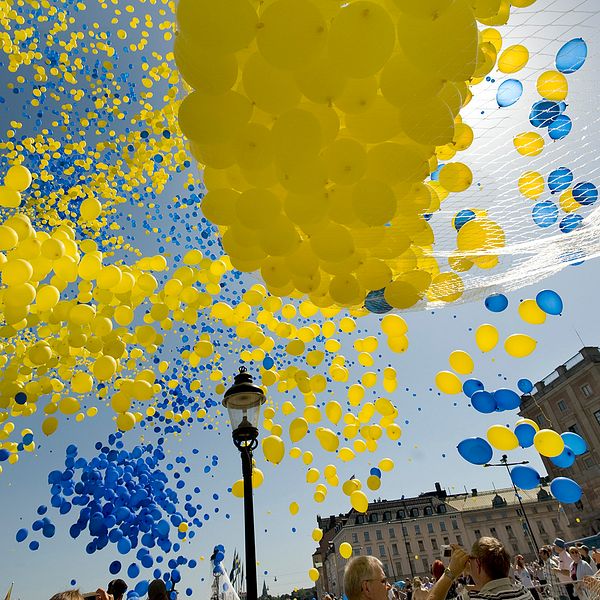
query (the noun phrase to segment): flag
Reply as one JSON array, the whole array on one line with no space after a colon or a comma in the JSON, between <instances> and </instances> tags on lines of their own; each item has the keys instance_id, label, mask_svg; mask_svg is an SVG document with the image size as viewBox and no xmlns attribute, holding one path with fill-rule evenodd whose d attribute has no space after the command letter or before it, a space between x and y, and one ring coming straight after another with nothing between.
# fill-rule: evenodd
<instances>
[{"instance_id":1,"label":"flag","mask_svg":"<svg viewBox=\"0 0 600 600\"><path fill-rule=\"evenodd\" d=\"M241 562L239 555L236 548L234 551L234 555L232 563L232 568L230 572L230 579L233 585L235 585L238 576L240 572Z\"/></svg>"},{"instance_id":2,"label":"flag","mask_svg":"<svg viewBox=\"0 0 600 600\"><path fill-rule=\"evenodd\" d=\"M11 596L14 584L14 583L15 582L11 583L10 587L6 595L4 600L11 600Z\"/></svg>"}]
</instances>

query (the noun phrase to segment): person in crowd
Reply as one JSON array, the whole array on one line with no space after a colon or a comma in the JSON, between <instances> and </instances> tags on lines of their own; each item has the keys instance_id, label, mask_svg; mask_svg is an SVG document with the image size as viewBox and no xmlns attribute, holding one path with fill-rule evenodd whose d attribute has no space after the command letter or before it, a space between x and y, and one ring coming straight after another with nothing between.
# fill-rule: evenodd
<instances>
[{"instance_id":1,"label":"person in crowd","mask_svg":"<svg viewBox=\"0 0 600 600\"><path fill-rule=\"evenodd\" d=\"M558 567L558 562L553 558L551 547L543 546L539 551L539 560L540 568L538 574L539 582L542 587L542 592L546 595L558 600L560 596L560 589L558 577L556 571Z\"/></svg>"},{"instance_id":2,"label":"person in crowd","mask_svg":"<svg viewBox=\"0 0 600 600\"><path fill-rule=\"evenodd\" d=\"M412 596L413 592L412 584L409 580L406 584L405 588L406 596L406 600L412 600Z\"/></svg>"},{"instance_id":3,"label":"person in crowd","mask_svg":"<svg viewBox=\"0 0 600 600\"><path fill-rule=\"evenodd\" d=\"M560 538L556 538L553 543L553 547L558 565L555 569L561 588L565 589L570 600L575 600L576 597L570 575L571 571L572 560L567 550L565 541ZM565 596L560 589L560 596Z\"/></svg>"},{"instance_id":4,"label":"person in crowd","mask_svg":"<svg viewBox=\"0 0 600 600\"><path fill-rule=\"evenodd\" d=\"M592 561L591 557L589 553L589 549L585 544L577 545L578 549L579 548L582 559L584 561L591 565Z\"/></svg>"},{"instance_id":5,"label":"person in crowd","mask_svg":"<svg viewBox=\"0 0 600 600\"><path fill-rule=\"evenodd\" d=\"M61 592L54 595L49 600L84 600L82 594L77 590L66 590L68 591Z\"/></svg>"},{"instance_id":6,"label":"person in crowd","mask_svg":"<svg viewBox=\"0 0 600 600\"><path fill-rule=\"evenodd\" d=\"M514 573L515 580L530 591L535 600L540 600L538 592L535 587L532 574L525 564L524 557L520 554L515 556Z\"/></svg>"},{"instance_id":7,"label":"person in crowd","mask_svg":"<svg viewBox=\"0 0 600 600\"><path fill-rule=\"evenodd\" d=\"M426 600L428 594L428 590L424 585L422 580L418 577L414 577L412 582L413 586L413 597L412 595L413 600Z\"/></svg>"},{"instance_id":8,"label":"person in crowd","mask_svg":"<svg viewBox=\"0 0 600 600\"><path fill-rule=\"evenodd\" d=\"M572 562L570 574L571 580L574 581L574 593L579 599L588 597L582 584L584 577L593 576L595 572L589 564L584 561L579 548L575 546L569 547L569 553L573 562Z\"/></svg>"},{"instance_id":9,"label":"person in crowd","mask_svg":"<svg viewBox=\"0 0 600 600\"><path fill-rule=\"evenodd\" d=\"M96 591L96 600L122 600L126 591L128 588L127 584L121 579L115 579L110 581L108 585L107 590L100 588Z\"/></svg>"},{"instance_id":10,"label":"person in crowd","mask_svg":"<svg viewBox=\"0 0 600 600\"><path fill-rule=\"evenodd\" d=\"M148 589L148 600L170 600L164 581L160 579L155 579L149 584Z\"/></svg>"},{"instance_id":11,"label":"person in crowd","mask_svg":"<svg viewBox=\"0 0 600 600\"><path fill-rule=\"evenodd\" d=\"M600 552L597 548L593 547L592 548L591 557L593 562L596 564L596 568L600 571Z\"/></svg>"},{"instance_id":12,"label":"person in crowd","mask_svg":"<svg viewBox=\"0 0 600 600\"><path fill-rule=\"evenodd\" d=\"M434 578L436 582L444 575L445 567L444 563L438 559L432 563L431 571ZM458 593L457 583L453 582L447 594L448 599L457 597Z\"/></svg>"},{"instance_id":13,"label":"person in crowd","mask_svg":"<svg viewBox=\"0 0 600 600\"><path fill-rule=\"evenodd\" d=\"M388 600L388 592L391 586L386 577L381 561L375 557L366 555L368 556L358 556L350 559L346 565L344 573L344 592L349 600Z\"/></svg>"},{"instance_id":14,"label":"person in crowd","mask_svg":"<svg viewBox=\"0 0 600 600\"><path fill-rule=\"evenodd\" d=\"M511 563L510 556L500 541L491 537L482 537L473 544L470 554L458 545L452 545L452 553L449 566L444 570L444 576L439 579L429 593L428 600L445 600L449 590L452 584L464 570L468 571L475 583L476 590L470 593L471 600L532 600L532 595L528 590L512 582L509 576Z\"/></svg>"}]
</instances>

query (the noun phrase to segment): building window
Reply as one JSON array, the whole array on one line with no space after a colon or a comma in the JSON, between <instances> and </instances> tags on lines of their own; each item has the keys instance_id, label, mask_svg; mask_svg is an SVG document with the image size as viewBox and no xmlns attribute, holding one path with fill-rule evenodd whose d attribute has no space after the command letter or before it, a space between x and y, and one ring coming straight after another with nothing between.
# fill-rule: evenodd
<instances>
[{"instance_id":1,"label":"building window","mask_svg":"<svg viewBox=\"0 0 600 600\"><path fill-rule=\"evenodd\" d=\"M378 515L377 513L373 513L369 515L369 522L376 523L374 522L378 522Z\"/></svg>"},{"instance_id":2,"label":"building window","mask_svg":"<svg viewBox=\"0 0 600 600\"><path fill-rule=\"evenodd\" d=\"M389 567L387 563L384 562L383 565L383 569L386 576L387 577L391 576L390 575Z\"/></svg>"},{"instance_id":3,"label":"building window","mask_svg":"<svg viewBox=\"0 0 600 600\"><path fill-rule=\"evenodd\" d=\"M578 425L576 424L574 424L570 426L569 425L568 430L579 435L581 435L580 429Z\"/></svg>"},{"instance_id":4,"label":"building window","mask_svg":"<svg viewBox=\"0 0 600 600\"><path fill-rule=\"evenodd\" d=\"M567 406L564 400L559 400L557 404L558 409L562 412L564 412L567 410Z\"/></svg>"},{"instance_id":5,"label":"building window","mask_svg":"<svg viewBox=\"0 0 600 600\"><path fill-rule=\"evenodd\" d=\"M385 547L383 544L380 544L379 547L379 554L381 557L385 557L386 556Z\"/></svg>"},{"instance_id":6,"label":"building window","mask_svg":"<svg viewBox=\"0 0 600 600\"><path fill-rule=\"evenodd\" d=\"M420 552L424 552L425 551L424 542L422 540L418 540L418 547Z\"/></svg>"},{"instance_id":7,"label":"building window","mask_svg":"<svg viewBox=\"0 0 600 600\"><path fill-rule=\"evenodd\" d=\"M404 519L406 515L404 510L398 510L397 513L397 518L402 520L403 519Z\"/></svg>"},{"instance_id":8,"label":"building window","mask_svg":"<svg viewBox=\"0 0 600 600\"><path fill-rule=\"evenodd\" d=\"M446 525L444 521L440 521L439 523L440 527L440 531L445 532L447 531Z\"/></svg>"},{"instance_id":9,"label":"building window","mask_svg":"<svg viewBox=\"0 0 600 600\"><path fill-rule=\"evenodd\" d=\"M365 515L358 515L356 518L356 524L364 524L365 521L364 516Z\"/></svg>"},{"instance_id":10,"label":"building window","mask_svg":"<svg viewBox=\"0 0 600 600\"><path fill-rule=\"evenodd\" d=\"M445 545L449 545L450 543L449 537L448 536L444 536L443 539L443 544Z\"/></svg>"},{"instance_id":11,"label":"building window","mask_svg":"<svg viewBox=\"0 0 600 600\"><path fill-rule=\"evenodd\" d=\"M362 547L358 546L354 548L353 547L353 552L354 556L359 556L361 553L361 548Z\"/></svg>"},{"instance_id":12,"label":"building window","mask_svg":"<svg viewBox=\"0 0 600 600\"><path fill-rule=\"evenodd\" d=\"M519 552L519 547L516 541L511 541L511 544L514 555L515 554Z\"/></svg>"},{"instance_id":13,"label":"building window","mask_svg":"<svg viewBox=\"0 0 600 600\"><path fill-rule=\"evenodd\" d=\"M421 535L420 525L416 524L415 527L415 534L417 535Z\"/></svg>"},{"instance_id":14,"label":"building window","mask_svg":"<svg viewBox=\"0 0 600 600\"><path fill-rule=\"evenodd\" d=\"M399 554L398 547L396 543L392 543L391 548L392 546L392 553L393 555L397 555Z\"/></svg>"},{"instance_id":15,"label":"building window","mask_svg":"<svg viewBox=\"0 0 600 600\"><path fill-rule=\"evenodd\" d=\"M593 468L595 463L593 458L591 457L586 457L583 461L587 469Z\"/></svg>"},{"instance_id":16,"label":"building window","mask_svg":"<svg viewBox=\"0 0 600 600\"><path fill-rule=\"evenodd\" d=\"M580 500L576 502L575 501L574 506L579 510L583 510L584 506L583 507L583 502Z\"/></svg>"},{"instance_id":17,"label":"building window","mask_svg":"<svg viewBox=\"0 0 600 600\"><path fill-rule=\"evenodd\" d=\"M396 564L396 573L399 577L401 575L403 571L402 566L403 565L399 562L397 563Z\"/></svg>"},{"instance_id":18,"label":"building window","mask_svg":"<svg viewBox=\"0 0 600 600\"><path fill-rule=\"evenodd\" d=\"M423 570L425 571L429 571L429 565L428 558L424 556L422 558L423 566Z\"/></svg>"},{"instance_id":19,"label":"building window","mask_svg":"<svg viewBox=\"0 0 600 600\"><path fill-rule=\"evenodd\" d=\"M594 412L594 415L596 419L598 424L600 425L600 410Z\"/></svg>"},{"instance_id":20,"label":"building window","mask_svg":"<svg viewBox=\"0 0 600 600\"><path fill-rule=\"evenodd\" d=\"M364 541L366 542L370 541L370 536L369 531L365 531L364 534Z\"/></svg>"},{"instance_id":21,"label":"building window","mask_svg":"<svg viewBox=\"0 0 600 600\"><path fill-rule=\"evenodd\" d=\"M481 538L481 531L479 529L475 529L474 532L474 534L476 538L477 539Z\"/></svg>"},{"instance_id":22,"label":"building window","mask_svg":"<svg viewBox=\"0 0 600 600\"><path fill-rule=\"evenodd\" d=\"M412 508L410 511L411 518L412 517L419 517L420 515L419 509L417 508Z\"/></svg>"},{"instance_id":23,"label":"building window","mask_svg":"<svg viewBox=\"0 0 600 600\"><path fill-rule=\"evenodd\" d=\"M391 538L395 538L395 529L391 528L390 527L388 531L389 533L389 537Z\"/></svg>"},{"instance_id":24,"label":"building window","mask_svg":"<svg viewBox=\"0 0 600 600\"><path fill-rule=\"evenodd\" d=\"M453 530L458 530L459 528L458 523L456 519L451 519L452 527Z\"/></svg>"},{"instance_id":25,"label":"building window","mask_svg":"<svg viewBox=\"0 0 600 600\"><path fill-rule=\"evenodd\" d=\"M492 537L496 538L498 537L496 528L494 527L490 527L490 533Z\"/></svg>"},{"instance_id":26,"label":"building window","mask_svg":"<svg viewBox=\"0 0 600 600\"><path fill-rule=\"evenodd\" d=\"M459 534L456 535L457 544L461 545L462 547L463 543L462 536Z\"/></svg>"},{"instance_id":27,"label":"building window","mask_svg":"<svg viewBox=\"0 0 600 600\"><path fill-rule=\"evenodd\" d=\"M358 542L358 533L353 533L352 536L352 540L354 544L357 544Z\"/></svg>"},{"instance_id":28,"label":"building window","mask_svg":"<svg viewBox=\"0 0 600 600\"><path fill-rule=\"evenodd\" d=\"M541 521L540 521L537 523L540 534L546 534L544 523Z\"/></svg>"},{"instance_id":29,"label":"building window","mask_svg":"<svg viewBox=\"0 0 600 600\"><path fill-rule=\"evenodd\" d=\"M552 518L552 522L554 530L557 531L561 530L562 529L557 518Z\"/></svg>"},{"instance_id":30,"label":"building window","mask_svg":"<svg viewBox=\"0 0 600 600\"><path fill-rule=\"evenodd\" d=\"M428 523L427 525L428 533L432 534L434 531L433 525L432 523Z\"/></svg>"},{"instance_id":31,"label":"building window","mask_svg":"<svg viewBox=\"0 0 600 600\"><path fill-rule=\"evenodd\" d=\"M424 515L427 516L431 516L433 513L433 508L430 506L426 506L424 509Z\"/></svg>"},{"instance_id":32,"label":"building window","mask_svg":"<svg viewBox=\"0 0 600 600\"><path fill-rule=\"evenodd\" d=\"M505 528L509 538L514 538L515 536L511 525L506 525Z\"/></svg>"},{"instance_id":33,"label":"building window","mask_svg":"<svg viewBox=\"0 0 600 600\"><path fill-rule=\"evenodd\" d=\"M433 550L438 550L438 546L437 541L435 538L431 538L431 545Z\"/></svg>"},{"instance_id":34,"label":"building window","mask_svg":"<svg viewBox=\"0 0 600 600\"><path fill-rule=\"evenodd\" d=\"M440 514L445 514L447 511L446 507L444 504L440 504L437 508L437 512Z\"/></svg>"},{"instance_id":35,"label":"building window","mask_svg":"<svg viewBox=\"0 0 600 600\"><path fill-rule=\"evenodd\" d=\"M371 555L373 554L372 549L372 547L370 546L366 546L366 551L367 555Z\"/></svg>"},{"instance_id":36,"label":"building window","mask_svg":"<svg viewBox=\"0 0 600 600\"><path fill-rule=\"evenodd\" d=\"M582 387L581 385L581 390L584 396L586 397L590 397L593 395L593 391L590 385L586 383Z\"/></svg>"},{"instance_id":37,"label":"building window","mask_svg":"<svg viewBox=\"0 0 600 600\"><path fill-rule=\"evenodd\" d=\"M383 539L382 532L381 530L376 530L376 538L377 540L381 540Z\"/></svg>"},{"instance_id":38,"label":"building window","mask_svg":"<svg viewBox=\"0 0 600 600\"><path fill-rule=\"evenodd\" d=\"M406 542L405 546L408 554L412 554L412 551L410 542Z\"/></svg>"},{"instance_id":39,"label":"building window","mask_svg":"<svg viewBox=\"0 0 600 600\"><path fill-rule=\"evenodd\" d=\"M386 521L390 521L391 519L391 512L389 511L385 511L383 515L383 520Z\"/></svg>"},{"instance_id":40,"label":"building window","mask_svg":"<svg viewBox=\"0 0 600 600\"><path fill-rule=\"evenodd\" d=\"M402 527L402 531L403 535L407 535L408 533L407 527L403 525Z\"/></svg>"}]
</instances>

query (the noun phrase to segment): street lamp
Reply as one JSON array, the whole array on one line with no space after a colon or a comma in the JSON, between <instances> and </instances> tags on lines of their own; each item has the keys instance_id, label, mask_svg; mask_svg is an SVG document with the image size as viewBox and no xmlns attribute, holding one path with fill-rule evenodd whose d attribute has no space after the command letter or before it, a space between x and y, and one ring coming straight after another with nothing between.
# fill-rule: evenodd
<instances>
[{"instance_id":1,"label":"street lamp","mask_svg":"<svg viewBox=\"0 0 600 600\"><path fill-rule=\"evenodd\" d=\"M529 464L529 461L523 461L509 464L507 455L502 455L500 462L495 464L487 463L482 466L487 467L505 467L508 473L523 515L525 519L529 535L536 550L536 555L539 554L539 547L536 540L529 522L527 514L523 504L522 505L521 497L511 475L510 466L522 465Z\"/></svg>"},{"instance_id":2,"label":"street lamp","mask_svg":"<svg viewBox=\"0 0 600 600\"><path fill-rule=\"evenodd\" d=\"M224 393L223 405L227 408L232 429L233 442L241 455L244 495L245 543L247 600L257 600L257 582L252 481L252 453L258 444L258 424L261 405L265 403L266 399L262 389L254 384L253 379L244 366L239 368L239 372L234 378L234 384Z\"/></svg>"}]
</instances>

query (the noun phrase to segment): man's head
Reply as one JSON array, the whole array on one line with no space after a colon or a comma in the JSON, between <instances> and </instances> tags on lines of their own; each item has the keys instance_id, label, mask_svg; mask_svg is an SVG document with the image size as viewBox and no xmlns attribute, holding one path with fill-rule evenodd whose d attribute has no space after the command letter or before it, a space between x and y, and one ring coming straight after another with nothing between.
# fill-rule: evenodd
<instances>
[{"instance_id":1,"label":"man's head","mask_svg":"<svg viewBox=\"0 0 600 600\"><path fill-rule=\"evenodd\" d=\"M544 546L539 549L539 556L541 560L545 562L549 559L551 555L551 551L548 547Z\"/></svg>"},{"instance_id":2,"label":"man's head","mask_svg":"<svg viewBox=\"0 0 600 600\"><path fill-rule=\"evenodd\" d=\"M128 588L128 587L124 580L120 579L113 579L108 585L107 592L113 596L115 600L121 600Z\"/></svg>"},{"instance_id":3,"label":"man's head","mask_svg":"<svg viewBox=\"0 0 600 600\"><path fill-rule=\"evenodd\" d=\"M510 566L510 556L502 544L498 539L491 537L482 537L474 543L471 550L470 565L470 573L477 586L481 586L490 581L508 577Z\"/></svg>"},{"instance_id":4,"label":"man's head","mask_svg":"<svg viewBox=\"0 0 600 600\"><path fill-rule=\"evenodd\" d=\"M347 563L344 574L344 591L349 600L387 600L389 587L385 573L382 564L377 558L370 556L359 556L353 558Z\"/></svg>"},{"instance_id":5,"label":"man's head","mask_svg":"<svg viewBox=\"0 0 600 600\"><path fill-rule=\"evenodd\" d=\"M579 548L575 546L571 546L568 551L571 559L576 563L580 562L582 558Z\"/></svg>"},{"instance_id":6,"label":"man's head","mask_svg":"<svg viewBox=\"0 0 600 600\"><path fill-rule=\"evenodd\" d=\"M566 546L566 544L564 540L560 538L556 538L553 543L554 549L557 554L559 554L565 550Z\"/></svg>"}]
</instances>

